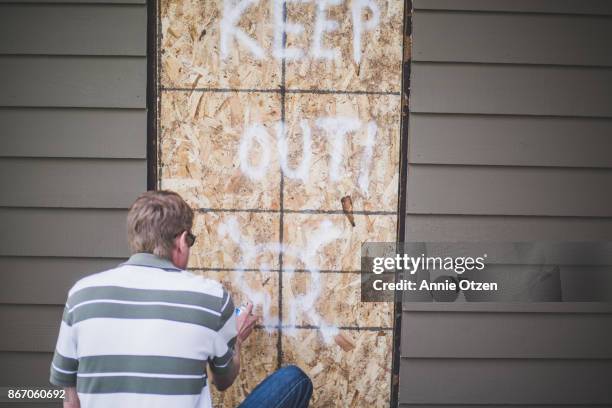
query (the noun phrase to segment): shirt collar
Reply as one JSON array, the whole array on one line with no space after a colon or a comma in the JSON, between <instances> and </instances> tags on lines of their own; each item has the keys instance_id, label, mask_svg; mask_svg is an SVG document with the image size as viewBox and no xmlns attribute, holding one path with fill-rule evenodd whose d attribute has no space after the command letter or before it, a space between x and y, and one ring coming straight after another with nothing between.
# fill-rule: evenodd
<instances>
[{"instance_id":1,"label":"shirt collar","mask_svg":"<svg viewBox=\"0 0 612 408\"><path fill-rule=\"evenodd\" d=\"M147 267L162 269L166 271L173 272L178 272L182 271L181 269L176 267L170 260L162 258L150 253L135 253L125 262L120 265L127 265Z\"/></svg>"}]
</instances>

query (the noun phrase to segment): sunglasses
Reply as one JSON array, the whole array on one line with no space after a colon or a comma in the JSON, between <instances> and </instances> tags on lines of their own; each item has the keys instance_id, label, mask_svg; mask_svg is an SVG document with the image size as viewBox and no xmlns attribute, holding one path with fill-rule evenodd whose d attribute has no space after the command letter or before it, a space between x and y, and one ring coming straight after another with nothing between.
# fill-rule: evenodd
<instances>
[{"instance_id":1,"label":"sunglasses","mask_svg":"<svg viewBox=\"0 0 612 408\"><path fill-rule=\"evenodd\" d=\"M192 233L189 231L187 231L186 240L187 243L189 247L192 247L194 245L196 238L196 236ZM181 232L176 235L177 237L183 233Z\"/></svg>"}]
</instances>

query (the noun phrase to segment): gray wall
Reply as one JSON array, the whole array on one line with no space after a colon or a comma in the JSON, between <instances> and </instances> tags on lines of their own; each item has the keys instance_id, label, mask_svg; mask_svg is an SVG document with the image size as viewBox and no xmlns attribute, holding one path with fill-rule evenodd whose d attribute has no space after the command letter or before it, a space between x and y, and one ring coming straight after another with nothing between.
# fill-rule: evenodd
<instances>
[{"instance_id":1,"label":"gray wall","mask_svg":"<svg viewBox=\"0 0 612 408\"><path fill-rule=\"evenodd\" d=\"M2 276L0 297L0 385L43 385L48 383L49 365L68 288L80 277L112 266L128 255L125 234L125 215L130 202L147 187L147 122L146 99L147 71L147 8L145 0L134 0L5 2L0 0L0 192L0 269Z\"/></svg>"},{"instance_id":2,"label":"gray wall","mask_svg":"<svg viewBox=\"0 0 612 408\"><path fill-rule=\"evenodd\" d=\"M406 228L407 241L527 241L534 240L571 241L612 240L612 1L587 0L414 0ZM608 304L461 304L407 303L403 304L400 375L400 404L405 407L548 406L581 407L592 405L612 406L612 307Z\"/></svg>"}]
</instances>

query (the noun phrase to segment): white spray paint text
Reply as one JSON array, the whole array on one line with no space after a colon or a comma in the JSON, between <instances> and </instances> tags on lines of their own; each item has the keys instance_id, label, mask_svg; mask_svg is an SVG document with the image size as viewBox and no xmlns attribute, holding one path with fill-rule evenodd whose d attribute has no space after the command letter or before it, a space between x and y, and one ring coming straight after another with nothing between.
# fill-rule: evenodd
<instances>
[{"instance_id":1,"label":"white spray paint text","mask_svg":"<svg viewBox=\"0 0 612 408\"><path fill-rule=\"evenodd\" d=\"M263 179L268 170L272 153L269 133L263 125L257 123L249 126L244 132L239 147L240 170L253 181L258 181ZM323 130L330 146L329 153L329 177L331 182L338 182L341 178L343 171L342 165L345 158L346 139L352 134L362 129L364 124L357 118L351 117L335 116L337 117L324 117L315 120L315 125ZM285 176L292 179L298 179L305 183L308 179L312 160L312 142L311 129L307 120L301 120L300 125L302 136L302 157L300 165L293 169L288 165L289 156L285 122L276 122L276 144L281 168ZM365 124L366 139L363 151L357 185L364 195L368 195L369 183L369 175L378 128L375 122L371 121ZM249 154L254 147L255 142L259 145L260 154L255 165L249 161Z\"/></svg>"},{"instance_id":2,"label":"white spray paint text","mask_svg":"<svg viewBox=\"0 0 612 408\"><path fill-rule=\"evenodd\" d=\"M242 16L250 8L259 4L259 0L224 0L223 7L223 16L220 22L220 53L221 59L227 59L230 55L235 42L237 42L248 50L254 58L260 60L266 58L266 52L257 40L250 36L238 26ZM273 42L271 54L275 59L292 61L301 59L306 55L303 49L296 47L286 47L284 39L287 34L298 36L304 32L304 27L299 24L289 21L285 13L287 3L309 3L311 0L270 0L273 25ZM316 0L316 9L314 17L314 26L310 49L310 56L316 60L337 60L341 57L339 50L335 48L326 48L323 44L324 34L328 36L339 28L338 21L328 19L328 7L341 5L344 0ZM372 31L378 26L380 18L380 10L375 0L351 0L352 39L353 49L353 59L355 63L360 64L362 55L362 38L365 31ZM364 10L370 10L371 16L368 20L363 20Z\"/></svg>"}]
</instances>

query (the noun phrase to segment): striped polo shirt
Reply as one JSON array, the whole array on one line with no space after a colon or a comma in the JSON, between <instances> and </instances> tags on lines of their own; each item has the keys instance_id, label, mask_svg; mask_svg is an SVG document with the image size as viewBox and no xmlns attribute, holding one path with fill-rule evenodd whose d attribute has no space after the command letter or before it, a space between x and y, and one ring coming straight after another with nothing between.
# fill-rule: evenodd
<instances>
[{"instance_id":1,"label":"striped polo shirt","mask_svg":"<svg viewBox=\"0 0 612 408\"><path fill-rule=\"evenodd\" d=\"M233 363L233 344L237 331L232 299L219 283L176 268L170 261L145 253L138 253L116 268L89 276L78 281L69 292L52 363L50 380L52 384L64 387L76 386L82 408L161 407L211 408L211 401L206 372L207 364L213 373L221 374L228 371Z\"/></svg>"}]
</instances>

